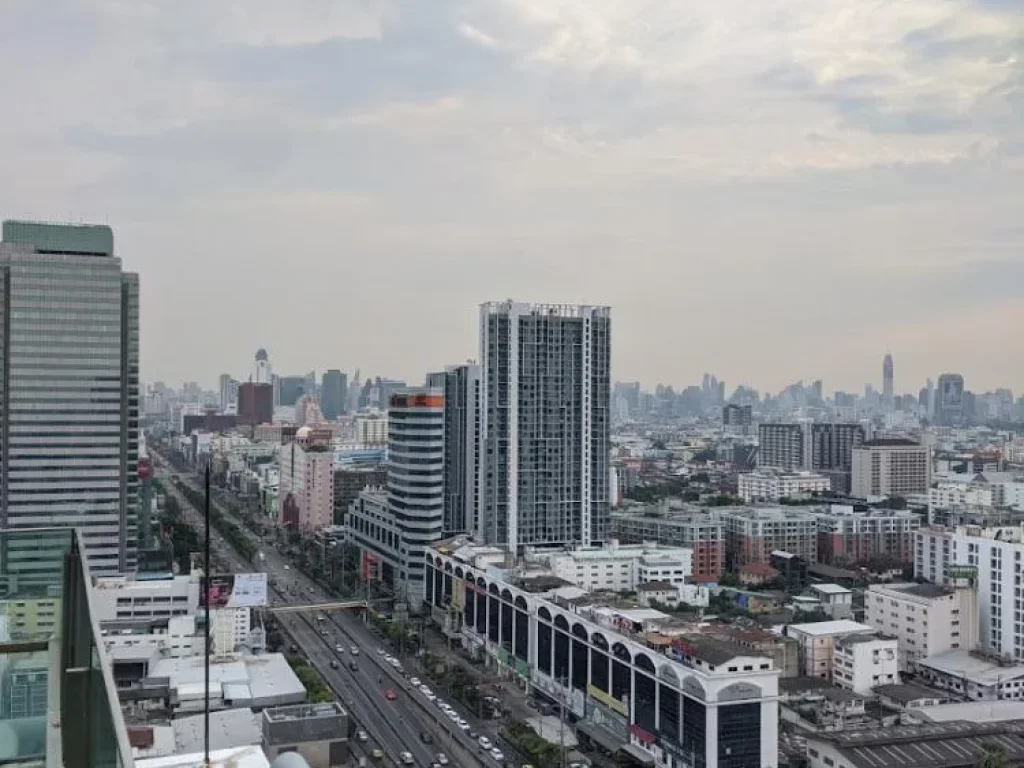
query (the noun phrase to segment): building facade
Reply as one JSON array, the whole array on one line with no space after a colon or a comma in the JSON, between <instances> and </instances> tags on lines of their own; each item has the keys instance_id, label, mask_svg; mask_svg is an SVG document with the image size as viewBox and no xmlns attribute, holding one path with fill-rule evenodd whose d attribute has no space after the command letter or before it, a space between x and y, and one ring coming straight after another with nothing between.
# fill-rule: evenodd
<instances>
[{"instance_id":1,"label":"building facade","mask_svg":"<svg viewBox=\"0 0 1024 768\"><path fill-rule=\"evenodd\" d=\"M92 572L102 576L134 569L137 550L139 419L139 276L123 271L121 259L114 255L113 233L109 227L47 224L5 221L0 244L0 300L2 304L0 406L0 528L74 527L82 531ZM32 557L22 563L27 572L32 570Z\"/></svg>"},{"instance_id":2,"label":"building facade","mask_svg":"<svg viewBox=\"0 0 1024 768\"><path fill-rule=\"evenodd\" d=\"M677 514L669 513L659 516L621 512L611 515L610 536L624 542L639 543L650 541L669 547L684 547L692 551L692 580L701 583L714 583L721 578L725 560L725 533L724 524L718 516L711 512L696 512Z\"/></svg>"},{"instance_id":3,"label":"building facade","mask_svg":"<svg viewBox=\"0 0 1024 768\"><path fill-rule=\"evenodd\" d=\"M825 492L831 488L829 478L807 471L785 471L769 469L761 469L753 472L740 474L738 478L738 495L744 502L776 502L784 498L792 498Z\"/></svg>"},{"instance_id":4,"label":"building facade","mask_svg":"<svg viewBox=\"0 0 1024 768\"><path fill-rule=\"evenodd\" d=\"M483 304L480 315L480 372L481 446L478 537L484 542L505 544L514 552L522 545L592 544L604 540L608 527L610 470L610 308L594 306L541 305L508 301Z\"/></svg>"},{"instance_id":5,"label":"building facade","mask_svg":"<svg viewBox=\"0 0 1024 768\"><path fill-rule=\"evenodd\" d=\"M773 768L778 765L778 672L771 658L727 642L694 635L676 637L665 653L647 646L641 629L623 618L599 620L600 611L584 615L545 591L539 592L515 580L504 581L489 570L465 561L459 551L445 555L440 548L427 554L426 591L428 603L449 615L466 645L512 673L540 695L563 705L578 718L577 731L595 740L609 739L610 744L664 767L700 766L704 768Z\"/></svg>"},{"instance_id":6,"label":"building facade","mask_svg":"<svg viewBox=\"0 0 1024 768\"><path fill-rule=\"evenodd\" d=\"M817 521L814 515L796 506L775 508L723 508L719 513L725 526L726 561L734 569L753 562L770 564L772 551L782 551L800 557L807 563L817 563Z\"/></svg>"},{"instance_id":7,"label":"building facade","mask_svg":"<svg viewBox=\"0 0 1024 768\"><path fill-rule=\"evenodd\" d=\"M335 369L330 369L323 374L321 385L320 405L324 418L334 421L346 411L348 397L347 386L347 374Z\"/></svg>"},{"instance_id":8,"label":"building facade","mask_svg":"<svg viewBox=\"0 0 1024 768\"><path fill-rule=\"evenodd\" d=\"M833 681L836 685L859 694L869 695L876 686L898 684L900 680L897 657L898 645L897 640L890 636L882 636L877 633L870 632L837 637L833 649Z\"/></svg>"},{"instance_id":9,"label":"building facade","mask_svg":"<svg viewBox=\"0 0 1024 768\"><path fill-rule=\"evenodd\" d=\"M927 495L931 484L932 468L930 447L906 439L889 438L867 441L853 450L851 492L853 496L861 498L873 498L897 496Z\"/></svg>"},{"instance_id":10,"label":"building facade","mask_svg":"<svg viewBox=\"0 0 1024 768\"><path fill-rule=\"evenodd\" d=\"M468 363L450 367L443 372L428 374L427 385L441 389L444 399L444 536L479 530L477 507L479 490L480 422L480 370L478 364Z\"/></svg>"},{"instance_id":11,"label":"building facade","mask_svg":"<svg viewBox=\"0 0 1024 768\"><path fill-rule=\"evenodd\" d=\"M758 467L770 468L790 471L804 468L804 431L801 424L789 423L761 423L758 428L758 440L759 444Z\"/></svg>"},{"instance_id":12,"label":"building facade","mask_svg":"<svg viewBox=\"0 0 1024 768\"><path fill-rule=\"evenodd\" d=\"M279 478L278 503L278 523L310 534L319 529L333 524L334 496L333 454L328 447L309 443L311 429L302 426L296 433L296 439L280 448L278 454Z\"/></svg>"},{"instance_id":13,"label":"building facade","mask_svg":"<svg viewBox=\"0 0 1024 768\"><path fill-rule=\"evenodd\" d=\"M361 492L368 488L385 486L387 481L387 471L384 465L363 467L339 467L334 470L334 524L339 525L345 525L349 508L356 500Z\"/></svg>"},{"instance_id":14,"label":"building facade","mask_svg":"<svg viewBox=\"0 0 1024 768\"><path fill-rule=\"evenodd\" d=\"M934 415L936 424L942 426L961 426L965 424L965 409L964 404L965 396L963 375L952 373L944 373L938 377L937 389L935 393Z\"/></svg>"},{"instance_id":15,"label":"building facade","mask_svg":"<svg viewBox=\"0 0 1024 768\"><path fill-rule=\"evenodd\" d=\"M908 584L871 585L865 596L865 622L879 631L895 637L899 642L899 667L901 671L912 670L921 659L962 648L970 650L978 643L978 612L976 594L972 588L954 588L930 583Z\"/></svg>"},{"instance_id":16,"label":"building facade","mask_svg":"<svg viewBox=\"0 0 1024 768\"><path fill-rule=\"evenodd\" d=\"M244 382L238 386L237 399L237 423L245 425L254 426L262 424L270 424L273 420L273 386L269 384L252 382Z\"/></svg>"},{"instance_id":17,"label":"building facade","mask_svg":"<svg viewBox=\"0 0 1024 768\"><path fill-rule=\"evenodd\" d=\"M921 525L922 517L910 511L873 509L867 512L855 512L852 507L832 505L827 512L815 513L818 523L818 551L821 562L831 565L848 565L865 562L873 559L890 558L897 563L912 563L914 558L915 534Z\"/></svg>"}]
</instances>

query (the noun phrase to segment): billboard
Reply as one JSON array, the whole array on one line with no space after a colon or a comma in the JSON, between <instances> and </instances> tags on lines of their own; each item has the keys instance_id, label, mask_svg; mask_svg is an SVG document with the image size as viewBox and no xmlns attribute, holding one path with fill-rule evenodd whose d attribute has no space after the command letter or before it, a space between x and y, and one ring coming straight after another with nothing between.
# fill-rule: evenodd
<instances>
[{"instance_id":1,"label":"billboard","mask_svg":"<svg viewBox=\"0 0 1024 768\"><path fill-rule=\"evenodd\" d=\"M248 574L237 574L215 575L208 578L204 577L201 582L200 606L214 608L246 608L266 606L268 601L267 573L250 573Z\"/></svg>"}]
</instances>

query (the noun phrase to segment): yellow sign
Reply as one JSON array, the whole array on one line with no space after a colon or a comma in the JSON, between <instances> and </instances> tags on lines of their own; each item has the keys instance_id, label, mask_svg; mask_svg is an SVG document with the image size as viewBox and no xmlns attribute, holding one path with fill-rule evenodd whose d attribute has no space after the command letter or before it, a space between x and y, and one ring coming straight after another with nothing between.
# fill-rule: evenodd
<instances>
[{"instance_id":1,"label":"yellow sign","mask_svg":"<svg viewBox=\"0 0 1024 768\"><path fill-rule=\"evenodd\" d=\"M588 694L594 699L604 704L615 711L623 715L628 717L628 709L626 705L609 694L590 684L587 689Z\"/></svg>"}]
</instances>

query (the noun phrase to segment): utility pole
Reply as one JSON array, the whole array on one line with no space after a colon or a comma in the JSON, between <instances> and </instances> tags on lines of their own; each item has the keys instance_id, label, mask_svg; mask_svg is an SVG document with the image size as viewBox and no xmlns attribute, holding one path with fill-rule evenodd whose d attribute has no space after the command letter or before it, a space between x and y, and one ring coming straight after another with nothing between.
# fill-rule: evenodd
<instances>
[{"instance_id":1,"label":"utility pole","mask_svg":"<svg viewBox=\"0 0 1024 768\"><path fill-rule=\"evenodd\" d=\"M209 768L210 764L210 633L211 629L210 620L210 587L212 575L211 570L211 540L210 485L210 465L207 461L204 484L205 488L204 515L205 519L205 553L204 568L206 580L205 600L204 685L204 755L205 765Z\"/></svg>"}]
</instances>

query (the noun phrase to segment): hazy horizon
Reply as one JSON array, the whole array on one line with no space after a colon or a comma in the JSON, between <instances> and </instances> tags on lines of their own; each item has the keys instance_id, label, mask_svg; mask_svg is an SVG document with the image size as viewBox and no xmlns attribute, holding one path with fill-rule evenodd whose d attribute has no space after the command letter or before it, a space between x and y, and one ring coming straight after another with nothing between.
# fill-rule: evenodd
<instances>
[{"instance_id":1,"label":"hazy horizon","mask_svg":"<svg viewBox=\"0 0 1024 768\"><path fill-rule=\"evenodd\" d=\"M266 347L277 373L333 368L418 381L428 371L477 356L478 304L488 300L604 304L613 307L613 378L685 386L712 372L731 389L744 382L764 392L820 377L827 393L880 385L883 354L894 356L896 393L913 392L944 371L962 373L968 390L1024 389L1019 329L1024 327L1024 6L1015 0L910 0L897 4L856 0L725 0L696 6L605 0L439 0L319 0L149 3L114 0L11 0L0 13L0 98L10 107L0 127L0 217L109 223L125 268L141 275L142 378L213 386L222 371L246 379L257 347Z\"/></svg>"}]
</instances>

